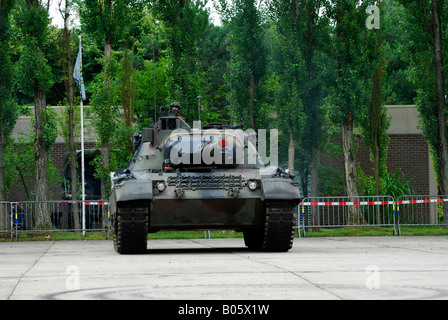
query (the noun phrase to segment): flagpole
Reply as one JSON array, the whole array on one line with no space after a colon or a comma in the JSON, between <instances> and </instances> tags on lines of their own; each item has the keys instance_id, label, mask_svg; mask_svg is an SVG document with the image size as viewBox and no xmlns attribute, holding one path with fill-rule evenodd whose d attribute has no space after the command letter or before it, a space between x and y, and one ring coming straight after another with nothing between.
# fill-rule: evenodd
<instances>
[{"instance_id":1,"label":"flagpole","mask_svg":"<svg viewBox=\"0 0 448 320\"><path fill-rule=\"evenodd\" d=\"M83 105L83 98L82 93L81 91L80 98L81 120L81 170L82 198L82 222L83 236L87 235L86 234L86 230L85 227L86 227L85 210L85 170L84 149L84 126ZM79 49L81 53L81 58L82 56L81 35L79 37ZM81 60L82 62L82 57Z\"/></svg>"}]
</instances>

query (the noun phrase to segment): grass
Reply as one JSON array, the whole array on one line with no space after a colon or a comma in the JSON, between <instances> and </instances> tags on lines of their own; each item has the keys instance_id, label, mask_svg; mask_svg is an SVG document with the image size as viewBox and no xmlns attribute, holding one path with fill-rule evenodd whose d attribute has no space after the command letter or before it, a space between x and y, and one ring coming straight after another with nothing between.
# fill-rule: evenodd
<instances>
[{"instance_id":1,"label":"grass","mask_svg":"<svg viewBox=\"0 0 448 320\"><path fill-rule=\"evenodd\" d=\"M320 228L314 231L310 228L306 230L306 237L348 237L379 236L393 236L394 232L393 227L342 227L340 228ZM63 231L58 232L19 232L18 237L18 241L41 241L50 240L54 241L75 240L105 240L107 237L107 232L101 231L96 231L86 232L85 237L81 232ZM400 227L401 236L448 236L448 229L441 226L408 226L404 227ZM208 236L208 231L197 231L162 231L148 235L148 239L202 239ZM230 230L210 230L210 239L225 238L243 238L242 232L237 232ZM0 235L0 242L7 242L11 241L11 234L3 231ZM110 232L109 239L113 238L112 232ZM301 236L303 236L303 230L301 230ZM13 241L15 241L15 235L13 235ZM295 236L298 237L297 230Z\"/></svg>"},{"instance_id":2,"label":"grass","mask_svg":"<svg viewBox=\"0 0 448 320\"><path fill-rule=\"evenodd\" d=\"M47 232L24 232L18 232L18 241L41 241L50 240L54 241L73 240L103 240L107 239L107 232L101 231L87 231L84 237L82 232L65 231ZM195 230L193 231L162 231L148 235L148 239L201 239L209 236L207 232ZM217 238L241 238L243 237L242 233L231 230L210 230L210 238L214 239ZM2 232L0 235L0 242L11 241L11 232ZM109 235L109 239L113 239L112 230ZM15 233L13 236L13 241L15 241Z\"/></svg>"},{"instance_id":3,"label":"grass","mask_svg":"<svg viewBox=\"0 0 448 320\"><path fill-rule=\"evenodd\" d=\"M306 230L306 237L345 237L356 236L360 237L365 236L394 236L394 227L342 227L340 228L320 228L317 230L311 230L313 229ZM448 229L444 228L444 226L404 226L399 228L401 236L448 236ZM301 230L301 234L303 237L303 230ZM395 232L399 232L397 228Z\"/></svg>"}]
</instances>

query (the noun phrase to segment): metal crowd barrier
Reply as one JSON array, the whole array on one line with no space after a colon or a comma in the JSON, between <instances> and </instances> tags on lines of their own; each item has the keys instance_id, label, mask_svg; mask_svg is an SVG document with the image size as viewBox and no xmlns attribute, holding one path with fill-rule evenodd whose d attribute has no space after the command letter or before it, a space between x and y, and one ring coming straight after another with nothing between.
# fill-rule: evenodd
<instances>
[{"instance_id":1,"label":"metal crowd barrier","mask_svg":"<svg viewBox=\"0 0 448 320\"><path fill-rule=\"evenodd\" d=\"M108 202L102 201L85 201L83 206L83 201L45 201L41 202L33 201L21 201L19 202L0 202L0 232L8 231L12 233L24 232L47 231L106 231L110 230L110 221L109 206Z\"/></svg>"},{"instance_id":2,"label":"metal crowd barrier","mask_svg":"<svg viewBox=\"0 0 448 320\"><path fill-rule=\"evenodd\" d=\"M394 199L389 196L357 197L320 197L306 198L298 205L297 222L298 234L301 235L301 230L306 237L306 229L311 227L322 228L328 227L379 226L388 226L394 228L394 235L401 235L400 226L435 226L448 225L448 196L432 196L428 195L414 196L407 195ZM49 231L110 231L111 226L109 208L109 203L104 201L84 201L85 207L82 201L48 201L44 202L28 201L18 202L0 202L0 232L10 232L12 241L13 232L16 236L20 232ZM40 226L43 217L46 224Z\"/></svg>"},{"instance_id":3,"label":"metal crowd barrier","mask_svg":"<svg viewBox=\"0 0 448 320\"><path fill-rule=\"evenodd\" d=\"M301 229L306 237L306 227L324 228L327 227L379 226L390 226L394 227L394 234L398 233L395 205L394 199L389 196L378 196L366 197L323 197L305 198L298 207L298 222L299 236Z\"/></svg>"},{"instance_id":4,"label":"metal crowd barrier","mask_svg":"<svg viewBox=\"0 0 448 320\"><path fill-rule=\"evenodd\" d=\"M411 226L421 225L428 226L438 226L445 225L447 220L448 204L448 196L412 195L414 196L402 196L398 198L396 202L399 213L399 220L396 222L400 225Z\"/></svg>"}]
</instances>

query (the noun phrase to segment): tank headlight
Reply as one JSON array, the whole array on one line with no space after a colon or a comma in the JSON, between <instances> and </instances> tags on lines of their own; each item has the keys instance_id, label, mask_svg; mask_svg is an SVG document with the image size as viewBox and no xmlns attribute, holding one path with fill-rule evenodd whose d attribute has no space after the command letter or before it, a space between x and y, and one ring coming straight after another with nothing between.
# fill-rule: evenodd
<instances>
[{"instance_id":1,"label":"tank headlight","mask_svg":"<svg viewBox=\"0 0 448 320\"><path fill-rule=\"evenodd\" d=\"M248 184L248 188L253 191L254 190L256 189L258 185L256 181L249 181Z\"/></svg>"},{"instance_id":2,"label":"tank headlight","mask_svg":"<svg viewBox=\"0 0 448 320\"><path fill-rule=\"evenodd\" d=\"M166 186L164 182L158 182L156 186L159 191L161 192L165 190Z\"/></svg>"}]
</instances>

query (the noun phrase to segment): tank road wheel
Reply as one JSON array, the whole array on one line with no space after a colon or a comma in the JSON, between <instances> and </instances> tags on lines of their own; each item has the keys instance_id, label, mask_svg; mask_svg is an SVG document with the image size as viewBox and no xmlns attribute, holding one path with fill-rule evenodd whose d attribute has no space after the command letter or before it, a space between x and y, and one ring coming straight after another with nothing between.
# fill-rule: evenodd
<instances>
[{"instance_id":1,"label":"tank road wheel","mask_svg":"<svg viewBox=\"0 0 448 320\"><path fill-rule=\"evenodd\" d=\"M114 229L114 249L121 254L138 254L145 253L147 249L148 221L148 205L140 205L142 206L124 207L117 207L117 211L114 220L113 231Z\"/></svg>"}]
</instances>

